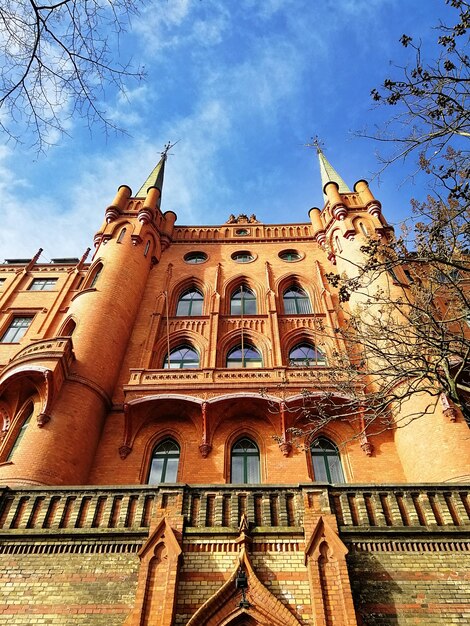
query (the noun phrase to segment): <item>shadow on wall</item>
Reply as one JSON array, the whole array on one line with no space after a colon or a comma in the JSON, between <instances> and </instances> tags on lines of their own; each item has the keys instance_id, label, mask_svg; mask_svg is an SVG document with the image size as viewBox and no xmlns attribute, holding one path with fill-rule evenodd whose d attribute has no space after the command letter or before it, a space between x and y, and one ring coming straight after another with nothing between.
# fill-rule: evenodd
<instances>
[{"instance_id":1,"label":"shadow on wall","mask_svg":"<svg viewBox=\"0 0 470 626\"><path fill-rule=\"evenodd\" d=\"M407 623L403 621L403 615L399 614L395 605L395 600L400 596L403 603L403 589L394 581L392 576L382 565L376 556L368 552L352 551L347 556L347 564L350 576L353 599L356 612L358 626L398 626Z\"/></svg>"}]
</instances>

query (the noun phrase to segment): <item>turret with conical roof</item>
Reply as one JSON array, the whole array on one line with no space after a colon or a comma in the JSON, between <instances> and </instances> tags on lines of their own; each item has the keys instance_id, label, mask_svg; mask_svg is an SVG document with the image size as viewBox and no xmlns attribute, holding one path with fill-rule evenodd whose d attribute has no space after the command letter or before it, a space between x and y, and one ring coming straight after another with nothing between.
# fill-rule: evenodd
<instances>
[{"instance_id":1,"label":"turret with conical roof","mask_svg":"<svg viewBox=\"0 0 470 626\"><path fill-rule=\"evenodd\" d=\"M74 357L67 377L49 411L46 436L38 429L31 429L29 444L33 449L42 451L31 464L30 455L17 454L15 463L5 469L5 479L12 483L25 481L29 484L86 484L96 449L110 406L120 400L113 396L131 335L152 267L159 261L163 249L170 244L176 215L171 211L162 216L160 208L164 169L168 146L141 189L147 189L144 196L132 197L131 189L125 185L120 187L113 202L106 210L104 224L95 236L95 253L81 289L72 296L67 316L76 324L71 339Z\"/></svg>"},{"instance_id":2,"label":"turret with conical roof","mask_svg":"<svg viewBox=\"0 0 470 626\"><path fill-rule=\"evenodd\" d=\"M310 210L310 216L314 230L314 234L317 242L329 250L329 258L336 264L340 257L347 264L346 256L352 266L358 261L357 254L363 258L360 248L365 238L375 235L383 236L387 230L391 230L382 215L380 202L375 199L365 180L359 180L352 191L338 172L330 163L317 142L315 144L318 157L322 185L325 201L323 209L315 207ZM341 255L344 240L352 243L356 240L356 245L351 245L347 247L348 254Z\"/></svg>"}]
</instances>

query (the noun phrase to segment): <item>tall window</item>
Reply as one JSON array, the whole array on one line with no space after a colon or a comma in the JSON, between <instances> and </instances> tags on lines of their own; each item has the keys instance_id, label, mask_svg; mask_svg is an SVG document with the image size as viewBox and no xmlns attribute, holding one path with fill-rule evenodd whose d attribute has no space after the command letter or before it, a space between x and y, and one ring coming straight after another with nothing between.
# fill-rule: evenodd
<instances>
[{"instance_id":1,"label":"tall window","mask_svg":"<svg viewBox=\"0 0 470 626\"><path fill-rule=\"evenodd\" d=\"M31 324L33 318L29 316L30 317L14 317L5 333L1 338L0 343L18 343L22 338Z\"/></svg>"},{"instance_id":2,"label":"tall window","mask_svg":"<svg viewBox=\"0 0 470 626\"><path fill-rule=\"evenodd\" d=\"M238 345L231 349L227 354L226 365L227 368L260 368L263 366L262 357L259 351L251 344L245 342L244 346Z\"/></svg>"},{"instance_id":3,"label":"tall window","mask_svg":"<svg viewBox=\"0 0 470 626\"><path fill-rule=\"evenodd\" d=\"M95 269L95 273L91 282L89 286L89 288L93 288L95 287L97 283L103 268L103 265L100 263Z\"/></svg>"},{"instance_id":4,"label":"tall window","mask_svg":"<svg viewBox=\"0 0 470 626\"><path fill-rule=\"evenodd\" d=\"M289 354L288 363L290 366L305 367L326 366L326 356L318 349L308 342L303 342L298 344L290 350Z\"/></svg>"},{"instance_id":5,"label":"tall window","mask_svg":"<svg viewBox=\"0 0 470 626\"><path fill-rule=\"evenodd\" d=\"M122 228L122 229L119 234L117 241L117 243L122 243L123 240L125 236L126 232L126 228Z\"/></svg>"},{"instance_id":6,"label":"tall window","mask_svg":"<svg viewBox=\"0 0 470 626\"><path fill-rule=\"evenodd\" d=\"M26 429L30 423L34 412L34 407L32 404L27 411L27 416L22 425L16 437L15 441L8 454L7 461L11 460L21 441L24 435Z\"/></svg>"},{"instance_id":7,"label":"tall window","mask_svg":"<svg viewBox=\"0 0 470 626\"><path fill-rule=\"evenodd\" d=\"M230 311L231 315L235 315L239 316L244 315L256 315L257 311L256 301L256 297L252 290L243 285L232 293L231 300L231 309Z\"/></svg>"},{"instance_id":8,"label":"tall window","mask_svg":"<svg viewBox=\"0 0 470 626\"><path fill-rule=\"evenodd\" d=\"M340 483L345 482L338 448L329 440L323 437L318 437L311 446L312 461L314 476L314 480L319 482Z\"/></svg>"},{"instance_id":9,"label":"tall window","mask_svg":"<svg viewBox=\"0 0 470 626\"><path fill-rule=\"evenodd\" d=\"M178 316L198 316L202 315L203 299L203 295L199 291L194 289L190 289L183 293L180 298L178 302L176 314Z\"/></svg>"},{"instance_id":10,"label":"tall window","mask_svg":"<svg viewBox=\"0 0 470 626\"><path fill-rule=\"evenodd\" d=\"M28 290L36 291L40 291L45 290L45 291L54 289L57 282L57 278L49 278L51 279L41 278L42 279L35 278L31 283L28 288Z\"/></svg>"},{"instance_id":11,"label":"tall window","mask_svg":"<svg viewBox=\"0 0 470 626\"><path fill-rule=\"evenodd\" d=\"M156 446L152 455L148 484L169 483L173 483L177 481L177 477L180 454L180 449L177 443L171 439L167 439Z\"/></svg>"},{"instance_id":12,"label":"tall window","mask_svg":"<svg viewBox=\"0 0 470 626\"><path fill-rule=\"evenodd\" d=\"M260 483L260 459L259 450L256 444L251 440L247 438L242 438L236 442L232 448L231 457L231 482L237 484L255 484Z\"/></svg>"},{"instance_id":13,"label":"tall window","mask_svg":"<svg viewBox=\"0 0 470 626\"><path fill-rule=\"evenodd\" d=\"M163 365L163 368L168 369L190 369L199 368L199 354L194 348L188 345L182 345L170 351L170 358L168 363L168 355L166 355Z\"/></svg>"},{"instance_id":14,"label":"tall window","mask_svg":"<svg viewBox=\"0 0 470 626\"><path fill-rule=\"evenodd\" d=\"M312 312L309 298L306 292L300 286L292 286L285 291L283 296L284 310L284 314L309 314Z\"/></svg>"}]
</instances>

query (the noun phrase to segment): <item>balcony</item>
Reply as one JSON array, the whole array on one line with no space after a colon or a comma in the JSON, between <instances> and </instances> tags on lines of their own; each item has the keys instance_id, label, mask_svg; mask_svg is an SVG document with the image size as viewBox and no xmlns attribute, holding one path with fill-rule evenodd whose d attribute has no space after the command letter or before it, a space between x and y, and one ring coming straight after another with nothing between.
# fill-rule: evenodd
<instances>
[{"instance_id":1,"label":"balcony","mask_svg":"<svg viewBox=\"0 0 470 626\"><path fill-rule=\"evenodd\" d=\"M63 371L67 372L74 358L72 337L52 337L54 338L40 340L30 343L21 349L10 361L7 366L3 369L2 375L3 379L7 373L14 369L19 365L40 363L42 365L47 365L53 372L58 363L62 363Z\"/></svg>"},{"instance_id":2,"label":"balcony","mask_svg":"<svg viewBox=\"0 0 470 626\"><path fill-rule=\"evenodd\" d=\"M302 387L308 384L315 384L316 388L328 388L331 377L328 367L321 366L308 368L294 367L222 369L160 369L156 370L142 369L131 369L129 382L124 388L127 392L138 391L158 391L164 388L166 392L171 388L185 388L189 385L193 388L202 390L209 386L211 390L222 389L239 384L244 389L254 389L258 390L262 387L277 386L284 383Z\"/></svg>"}]
</instances>

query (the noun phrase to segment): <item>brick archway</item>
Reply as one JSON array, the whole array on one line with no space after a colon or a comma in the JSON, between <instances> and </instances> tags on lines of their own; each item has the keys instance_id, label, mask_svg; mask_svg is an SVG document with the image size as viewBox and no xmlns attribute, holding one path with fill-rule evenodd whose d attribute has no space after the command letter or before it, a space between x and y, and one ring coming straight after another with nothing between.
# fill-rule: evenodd
<instances>
[{"instance_id":1,"label":"brick archway","mask_svg":"<svg viewBox=\"0 0 470 626\"><path fill-rule=\"evenodd\" d=\"M285 605L268 590L258 578L251 564L245 546L242 545L237 565L230 577L215 594L200 607L188 622L186 626L300 626L298 621ZM239 593L235 585L235 580L240 567L244 568L247 576L248 586L246 595L251 607L247 609L236 606ZM241 531L240 540L245 542L246 536Z\"/></svg>"}]
</instances>

